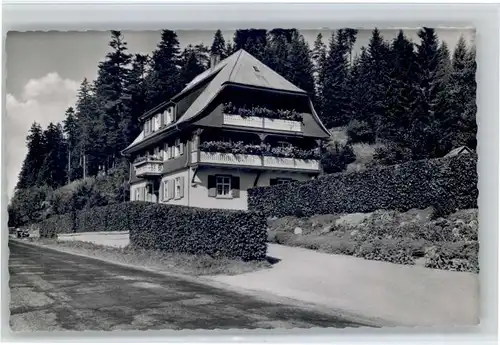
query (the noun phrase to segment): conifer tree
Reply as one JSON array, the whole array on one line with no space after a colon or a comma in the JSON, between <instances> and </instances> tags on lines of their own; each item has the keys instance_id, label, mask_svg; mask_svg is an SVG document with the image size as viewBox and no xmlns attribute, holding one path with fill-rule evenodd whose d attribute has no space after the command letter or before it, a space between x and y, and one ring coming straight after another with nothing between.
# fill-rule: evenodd
<instances>
[{"instance_id":1,"label":"conifer tree","mask_svg":"<svg viewBox=\"0 0 500 345\"><path fill-rule=\"evenodd\" d=\"M287 62L288 71L285 75L285 78L295 85L308 93L314 102L315 97L315 89L313 73L313 65L311 59L309 46L302 35L295 31L292 35Z\"/></svg>"},{"instance_id":2,"label":"conifer tree","mask_svg":"<svg viewBox=\"0 0 500 345\"><path fill-rule=\"evenodd\" d=\"M82 175L85 177L96 175L99 167L103 165L106 160L104 155L110 151L106 146L107 145L106 130L104 119L105 116L103 108L101 106L101 101L96 98L95 93L95 87L89 83L86 77L81 84L78 93L76 105L76 114L79 138L77 149L79 157L79 164L82 169Z\"/></svg>"},{"instance_id":3,"label":"conifer tree","mask_svg":"<svg viewBox=\"0 0 500 345\"><path fill-rule=\"evenodd\" d=\"M265 61L265 50L267 43L267 30L263 29L240 29L235 31L234 38L234 51L239 51L237 50L243 49L252 55L256 58L261 61Z\"/></svg>"},{"instance_id":4,"label":"conifer tree","mask_svg":"<svg viewBox=\"0 0 500 345\"><path fill-rule=\"evenodd\" d=\"M442 136L441 129L444 113L442 110L442 104L439 102L444 85L440 75L439 69L441 65L438 40L434 30L430 28L424 28L419 31L418 35L421 41L417 46L417 86L415 94L416 98L412 111L412 117L409 131L411 147L414 159L419 159L431 157L437 157L442 154L441 147Z\"/></svg>"},{"instance_id":5,"label":"conifer tree","mask_svg":"<svg viewBox=\"0 0 500 345\"><path fill-rule=\"evenodd\" d=\"M163 30L161 34L161 39L152 55L151 66L151 70L147 78L147 108L150 109L168 100L182 89L182 84L180 78L179 66L180 52L178 36L174 31L168 30Z\"/></svg>"},{"instance_id":6,"label":"conifer tree","mask_svg":"<svg viewBox=\"0 0 500 345\"><path fill-rule=\"evenodd\" d=\"M386 108L385 118L379 130L379 135L384 139L403 145L409 145L407 134L410 127L410 116L415 99L416 85L417 81L416 70L416 56L414 50L414 45L404 34L401 29L399 34L393 41L391 47L391 69L389 75L389 80L390 84L387 91Z\"/></svg>"},{"instance_id":7,"label":"conifer tree","mask_svg":"<svg viewBox=\"0 0 500 345\"><path fill-rule=\"evenodd\" d=\"M80 137L78 124L75 111L73 107L69 107L66 111L65 115L65 119L63 121L63 132L66 138L67 147L68 163L67 170L68 182L82 177L82 170L79 162L78 141Z\"/></svg>"},{"instance_id":8,"label":"conifer tree","mask_svg":"<svg viewBox=\"0 0 500 345\"><path fill-rule=\"evenodd\" d=\"M477 129L476 120L476 87L475 74L476 70L475 53L473 49L468 50L465 40L462 35L459 40L453 54L451 73L447 85L446 92L449 105L442 125L443 153L464 145L475 150Z\"/></svg>"},{"instance_id":9,"label":"conifer tree","mask_svg":"<svg viewBox=\"0 0 500 345\"><path fill-rule=\"evenodd\" d=\"M66 170L67 164L67 154L66 143L63 134L62 126L59 124L50 123L44 133L44 148L43 163L37 177L37 185L41 186L46 185L53 188L56 188L66 184L67 180Z\"/></svg>"},{"instance_id":10,"label":"conifer tree","mask_svg":"<svg viewBox=\"0 0 500 345\"><path fill-rule=\"evenodd\" d=\"M390 49L388 44L383 38L378 29L374 29L368 45L367 52L369 59L369 63L368 76L369 86L366 91L368 93L367 97L369 102L364 115L364 119L373 129L375 133L378 133L385 122L386 110L387 90L389 86L390 56Z\"/></svg>"},{"instance_id":11,"label":"conifer tree","mask_svg":"<svg viewBox=\"0 0 500 345\"><path fill-rule=\"evenodd\" d=\"M332 33L329 46L329 51L325 63L323 82L321 87L322 89L323 103L321 106L322 111L321 116L325 125L330 128L347 124L350 118L350 103L348 91L348 69L347 56L348 50L346 33L340 28L336 33Z\"/></svg>"},{"instance_id":12,"label":"conifer tree","mask_svg":"<svg viewBox=\"0 0 500 345\"><path fill-rule=\"evenodd\" d=\"M323 42L323 37L321 33L318 33L312 50L311 57L313 65L313 74L315 82L316 96L316 100L315 104L317 109L320 114L321 112L321 104L323 104L323 99L322 90L323 80L325 73L325 65L327 53L326 52L326 46Z\"/></svg>"},{"instance_id":13,"label":"conifer tree","mask_svg":"<svg viewBox=\"0 0 500 345\"><path fill-rule=\"evenodd\" d=\"M123 103L125 92L125 86L129 71L129 65L131 61L131 56L127 51L127 45L120 31L111 31L111 40L109 45L113 50L106 55L105 61L99 64L98 73L98 77L95 83L97 100L102 111L103 120L106 131L105 132L106 143L102 154L106 159L104 163L104 167L106 171L110 168L114 167L117 161L120 160L120 147L124 147L124 143L122 133L120 126L125 117L125 108Z\"/></svg>"},{"instance_id":14,"label":"conifer tree","mask_svg":"<svg viewBox=\"0 0 500 345\"><path fill-rule=\"evenodd\" d=\"M345 28L347 42L349 59L349 66L352 66L353 61L352 54L354 45L356 41L357 37L358 30L350 28Z\"/></svg>"},{"instance_id":15,"label":"conifer tree","mask_svg":"<svg viewBox=\"0 0 500 345\"><path fill-rule=\"evenodd\" d=\"M207 67L205 52L205 47L201 46L193 47L192 45L188 45L184 50L181 56L180 61L181 67L180 74L180 78L182 81L182 85L183 87L194 79L198 75L204 71Z\"/></svg>"},{"instance_id":16,"label":"conifer tree","mask_svg":"<svg viewBox=\"0 0 500 345\"><path fill-rule=\"evenodd\" d=\"M45 151L45 140L41 126L38 123L34 122L31 127L28 135L26 139L28 151L26 156L23 162L16 187L16 190L25 189L36 185L39 173L43 163Z\"/></svg>"},{"instance_id":17,"label":"conifer tree","mask_svg":"<svg viewBox=\"0 0 500 345\"><path fill-rule=\"evenodd\" d=\"M146 110L146 94L147 90L146 79L148 68L149 57L147 55L139 54L134 54L132 61L132 67L128 74L125 87L123 105L124 103L124 116L120 126L123 137L124 146L128 146L140 133L139 118Z\"/></svg>"},{"instance_id":18,"label":"conifer tree","mask_svg":"<svg viewBox=\"0 0 500 345\"><path fill-rule=\"evenodd\" d=\"M221 59L221 60L227 57L228 56L228 52L226 50L227 48L225 40L220 29L218 29L215 34L214 37L210 50L211 54L219 55Z\"/></svg>"}]
</instances>

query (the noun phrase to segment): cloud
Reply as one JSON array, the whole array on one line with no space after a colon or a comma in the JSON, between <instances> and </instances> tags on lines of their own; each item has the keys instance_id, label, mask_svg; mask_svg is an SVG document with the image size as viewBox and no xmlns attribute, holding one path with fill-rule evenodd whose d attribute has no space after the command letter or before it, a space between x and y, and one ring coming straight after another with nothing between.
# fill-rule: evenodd
<instances>
[{"instance_id":1,"label":"cloud","mask_svg":"<svg viewBox=\"0 0 500 345\"><path fill-rule=\"evenodd\" d=\"M9 199L12 196L22 164L27 153L26 141L26 137L33 122L39 122L44 129L51 122L59 122L63 120L66 109L70 106L74 106L79 85L76 81L61 78L57 73L50 73L41 78L29 80L25 86L19 99L11 94L7 94L6 99L6 108L7 116L4 123L6 127L6 168L8 192Z\"/></svg>"}]
</instances>

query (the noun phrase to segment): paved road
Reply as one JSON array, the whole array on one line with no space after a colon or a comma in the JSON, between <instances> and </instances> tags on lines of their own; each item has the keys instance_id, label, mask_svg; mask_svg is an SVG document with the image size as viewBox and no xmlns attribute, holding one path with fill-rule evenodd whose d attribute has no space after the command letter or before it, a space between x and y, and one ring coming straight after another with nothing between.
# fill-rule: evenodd
<instances>
[{"instance_id":1,"label":"paved road","mask_svg":"<svg viewBox=\"0 0 500 345\"><path fill-rule=\"evenodd\" d=\"M345 327L360 326L346 320L281 304L270 303L240 294L181 279L111 264L94 259L77 256L13 241L9 241L10 257L9 263L11 298L11 327L13 331L82 330L97 330L200 329L311 327Z\"/></svg>"}]
</instances>

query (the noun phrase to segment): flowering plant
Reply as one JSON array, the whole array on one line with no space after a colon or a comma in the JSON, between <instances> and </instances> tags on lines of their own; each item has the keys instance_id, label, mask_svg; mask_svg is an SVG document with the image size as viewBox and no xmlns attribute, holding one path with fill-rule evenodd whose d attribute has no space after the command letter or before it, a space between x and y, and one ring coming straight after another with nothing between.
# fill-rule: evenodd
<instances>
[{"instance_id":1,"label":"flowering plant","mask_svg":"<svg viewBox=\"0 0 500 345\"><path fill-rule=\"evenodd\" d=\"M271 156L303 159L307 160L312 159L318 159L322 156L319 148L311 149L303 149L291 146L287 147L271 147L267 144L245 144L241 141L236 142L214 141L208 141L200 144L199 147L200 151L207 152L214 152L238 154L247 154Z\"/></svg>"},{"instance_id":2,"label":"flowering plant","mask_svg":"<svg viewBox=\"0 0 500 345\"><path fill-rule=\"evenodd\" d=\"M223 104L223 112L227 114L231 114L238 115L244 117L249 117L251 116L268 118L273 119L278 119L296 121L302 121L302 115L294 110L284 110L280 109L275 111L261 106L253 106L248 109L245 105L239 107L235 105L230 102Z\"/></svg>"}]
</instances>

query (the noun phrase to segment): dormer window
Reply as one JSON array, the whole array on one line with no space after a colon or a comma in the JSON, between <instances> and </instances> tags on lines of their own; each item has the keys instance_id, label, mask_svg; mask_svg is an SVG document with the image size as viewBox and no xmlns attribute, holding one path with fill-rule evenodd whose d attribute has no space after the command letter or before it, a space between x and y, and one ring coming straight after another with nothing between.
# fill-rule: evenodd
<instances>
[{"instance_id":1,"label":"dormer window","mask_svg":"<svg viewBox=\"0 0 500 345\"><path fill-rule=\"evenodd\" d=\"M175 120L174 115L174 106L170 106L165 110L163 114L165 126L170 124Z\"/></svg>"}]
</instances>

